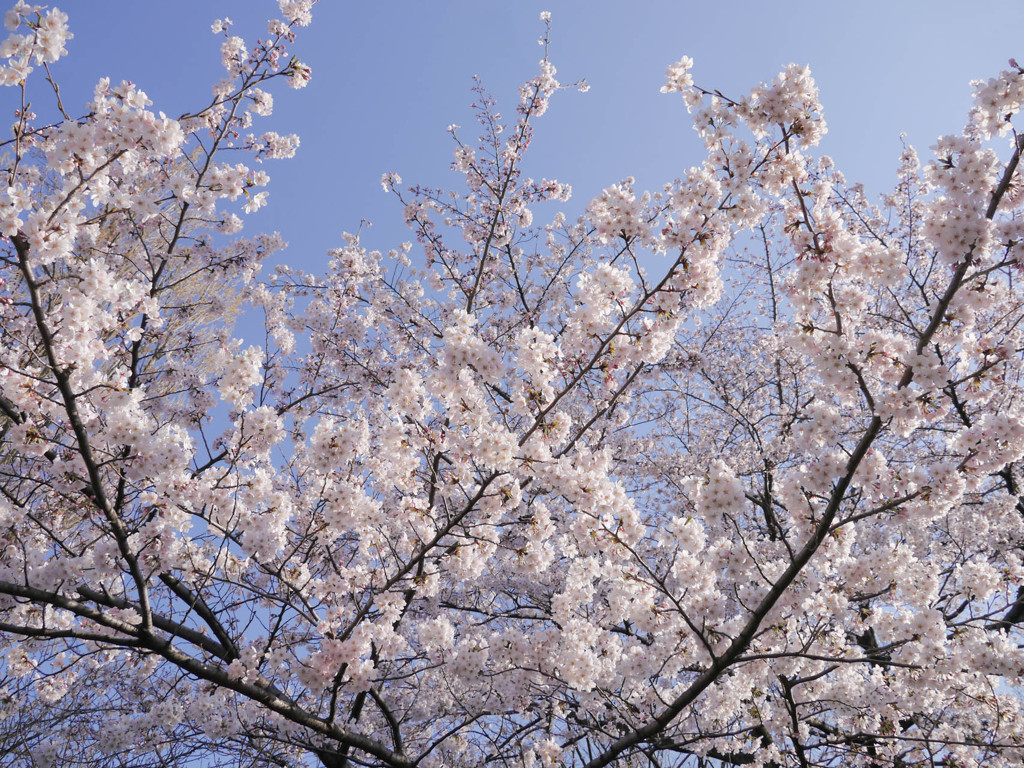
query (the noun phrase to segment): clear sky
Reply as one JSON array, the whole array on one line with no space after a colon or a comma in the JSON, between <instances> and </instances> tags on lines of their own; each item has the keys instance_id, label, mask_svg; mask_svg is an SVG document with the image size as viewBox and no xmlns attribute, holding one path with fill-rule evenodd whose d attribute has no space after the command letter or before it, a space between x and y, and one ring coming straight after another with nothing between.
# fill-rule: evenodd
<instances>
[{"instance_id":1,"label":"clear sky","mask_svg":"<svg viewBox=\"0 0 1024 768\"><path fill-rule=\"evenodd\" d=\"M694 78L702 86L740 95L790 61L809 64L818 81L830 129L820 151L832 155L849 180L863 180L871 192L882 192L893 177L903 130L924 155L938 134L958 131L964 121L972 79L992 77L1012 55L1024 60L1024 0L713 2L619 0L376 0L361 2L321 0L293 51L313 67L313 81L304 91L275 90L276 114L262 129L301 134L302 144L296 159L266 163L272 178L268 208L251 218L246 232L277 230L292 244L281 260L316 271L327 249L339 245L342 230L356 230L364 217L374 223L363 242L384 250L412 237L401 223L398 203L381 191L380 175L395 170L408 182L441 187L458 181L448 170L452 146L444 127L455 122L472 138L471 77L478 73L511 116L517 85L536 73L541 10L553 12L552 59L563 82L585 77L593 88L586 94L562 92L539 122L527 174L569 182L576 191L567 211L575 215L598 190L626 176L636 176L640 188L656 189L700 161L699 146L679 96L659 94L666 66L684 54L695 58ZM219 39L209 32L214 18L231 16L235 32L250 40L265 32L265 19L279 15L274 0L64 0L54 3L71 16L70 56L54 68L70 111L81 111L98 77L133 80L148 93L156 109L175 116L205 103L219 74ZM9 116L14 93L0 95L0 108Z\"/></svg>"}]
</instances>

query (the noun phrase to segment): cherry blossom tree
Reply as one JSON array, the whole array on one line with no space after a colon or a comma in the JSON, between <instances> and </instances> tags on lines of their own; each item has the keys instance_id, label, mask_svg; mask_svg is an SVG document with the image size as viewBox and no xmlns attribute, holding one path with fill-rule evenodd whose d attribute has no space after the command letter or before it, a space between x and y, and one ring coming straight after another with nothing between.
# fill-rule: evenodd
<instances>
[{"instance_id":1,"label":"cherry blossom tree","mask_svg":"<svg viewBox=\"0 0 1024 768\"><path fill-rule=\"evenodd\" d=\"M264 40L248 44L217 21L225 75L207 106L174 120L154 112L137 86L100 81L83 117L68 114L46 66L66 53L67 16L20 1L7 15L0 80L23 98L3 161L0 233L0 765L451 766L1015 766L1023 761L1024 513L1023 303L1019 284L1024 196L1014 118L1024 100L1024 70L1014 64L976 89L964 131L940 138L924 166L908 146L892 193L874 205L815 149L826 128L810 71L794 65L735 99L695 85L688 57L669 67L664 91L684 98L707 156L655 194L638 193L629 179L610 185L575 219L552 210L571 195L567 184L523 175L533 127L561 86L546 55L506 124L483 89L477 91L478 142L452 128L456 191L404 186L394 173L384 177L416 239L382 255L348 235L321 276L278 267L260 279L260 264L282 244L278 235L243 238L241 214L264 204L262 159L291 156L299 140L252 128L272 107L271 80L301 88L311 70L286 51L310 20L312 0L284 1ZM234 296L266 317L266 345L236 343L223 316ZM43 125L27 107L32 89L55 94L63 119Z\"/></svg>"}]
</instances>

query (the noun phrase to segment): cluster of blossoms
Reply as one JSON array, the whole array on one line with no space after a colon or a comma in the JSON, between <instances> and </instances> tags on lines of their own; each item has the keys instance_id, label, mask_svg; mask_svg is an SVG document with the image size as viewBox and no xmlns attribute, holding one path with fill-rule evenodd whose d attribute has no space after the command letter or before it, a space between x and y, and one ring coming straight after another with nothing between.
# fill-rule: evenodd
<instances>
[{"instance_id":1,"label":"cluster of blossoms","mask_svg":"<svg viewBox=\"0 0 1024 768\"><path fill-rule=\"evenodd\" d=\"M607 188L588 205L588 217L593 222L599 237L605 242L609 242L617 238L645 240L649 227L648 219L651 217L645 211L649 198L636 199L632 188L634 179L626 179L621 183Z\"/></svg>"},{"instance_id":2,"label":"cluster of blossoms","mask_svg":"<svg viewBox=\"0 0 1024 768\"><path fill-rule=\"evenodd\" d=\"M260 161L293 156L298 138L252 127L274 109L268 80L303 86L310 70L285 51L311 18L312 0L281 0L266 39L249 46L227 18L215 22L225 72L207 109L172 121L136 85L99 82L87 117L47 126L19 113L0 215L0 748L39 765L218 760L452 768L679 763L1015 766L1024 758L1024 707L1015 692L1023 676L1024 301L1019 297L1020 151L991 146L1021 107L1024 73L1015 66L978 89L966 133L941 139L923 172L911 149L902 156L897 189L877 208L813 151L826 128L808 69L794 65L737 100L695 85L688 56L669 67L663 91L683 97L708 156L654 194L635 191L632 179L607 187L575 221L540 204L570 199L569 185L523 175L534 123L562 87L548 58L522 89L512 125L503 125L482 85L476 88L480 143L469 147L451 127L460 192L404 187L396 173L383 176L416 240L379 254L348 234L321 277L282 266L258 284L258 265L284 244L277 235L241 239L242 215L265 204L268 173L215 155L227 146ZM20 3L9 13L3 82L28 90L30 64L54 61L68 36L64 14ZM267 346L232 341L223 319L239 306L263 309Z\"/></svg>"},{"instance_id":3,"label":"cluster of blossoms","mask_svg":"<svg viewBox=\"0 0 1024 768\"><path fill-rule=\"evenodd\" d=\"M972 123L982 134L987 139L994 135L1002 136L1012 129L1011 118L1019 112L1024 100L1024 82L1021 77L1021 68L1012 58L1009 63L1012 69L1001 72L997 77L984 81L978 80L971 84L975 88L974 99L974 106L970 114Z\"/></svg>"},{"instance_id":4,"label":"cluster of blossoms","mask_svg":"<svg viewBox=\"0 0 1024 768\"><path fill-rule=\"evenodd\" d=\"M692 69L694 63L691 57L685 56L678 61L668 67L666 71L666 84L662 86L661 93L681 92L685 94L690 91L694 83L690 70Z\"/></svg>"},{"instance_id":5,"label":"cluster of blossoms","mask_svg":"<svg viewBox=\"0 0 1024 768\"><path fill-rule=\"evenodd\" d=\"M251 403L253 398L252 388L262 380L262 349L250 345L246 350L234 355L230 350L224 349L219 352L219 358L216 363L219 375L218 389L222 398L238 407L243 407Z\"/></svg>"},{"instance_id":6,"label":"cluster of blossoms","mask_svg":"<svg viewBox=\"0 0 1024 768\"><path fill-rule=\"evenodd\" d=\"M57 9L45 10L45 6L32 5L20 0L4 16L4 27L11 32L0 45L0 58L8 59L6 65L0 68L0 85L17 85L24 82L33 70L31 63L40 64L54 63L68 52L64 44L73 37L68 28L68 16ZM22 34L16 33L23 25L27 31Z\"/></svg>"}]
</instances>

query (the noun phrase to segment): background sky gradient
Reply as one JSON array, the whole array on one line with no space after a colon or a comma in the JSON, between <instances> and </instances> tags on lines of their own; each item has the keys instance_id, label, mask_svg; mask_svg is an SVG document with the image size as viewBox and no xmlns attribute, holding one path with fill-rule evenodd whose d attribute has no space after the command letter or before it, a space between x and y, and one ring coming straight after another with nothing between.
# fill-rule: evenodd
<instances>
[{"instance_id":1,"label":"background sky gradient","mask_svg":"<svg viewBox=\"0 0 1024 768\"><path fill-rule=\"evenodd\" d=\"M694 58L697 84L739 96L789 62L808 63L818 82L830 130L819 150L832 156L850 181L861 181L876 195L893 182L903 130L925 159L936 136L961 129L970 99L969 80L994 76L1012 55L1024 60L1024 2L1016 0L901 2L757 2L492 0L351 2L320 0L311 27L302 30L292 50L313 68L313 82L303 91L275 87L275 115L253 128L299 134L303 142L295 159L264 164L272 179L268 207L247 220L246 234L277 229L290 244L281 261L318 272L328 249L340 245L342 231L355 231L363 218L375 224L362 238L371 248L388 249L413 236L402 224L399 204L380 189L381 173L394 170L407 182L441 187L459 182L448 169L453 145L444 128L451 123L461 124L463 140L473 140L472 75L478 74L510 117L514 113L517 86L537 72L542 9L553 12L551 58L563 83L586 77L590 93L563 92L539 121L525 172L570 183L575 192L565 211L574 216L604 187L632 174L639 189L657 189L703 158L680 96L660 94L665 67L685 54ZM64 0L55 4L71 16L70 55L53 67L69 111L80 115L99 77L134 80L154 101L153 109L175 116L208 103L211 84L221 77L218 37L209 32L214 18L230 16L236 33L251 41L266 32L266 19L280 15L274 0ZM29 92L43 115L52 100L40 78ZM0 109L10 116L17 93L0 93Z\"/></svg>"}]
</instances>

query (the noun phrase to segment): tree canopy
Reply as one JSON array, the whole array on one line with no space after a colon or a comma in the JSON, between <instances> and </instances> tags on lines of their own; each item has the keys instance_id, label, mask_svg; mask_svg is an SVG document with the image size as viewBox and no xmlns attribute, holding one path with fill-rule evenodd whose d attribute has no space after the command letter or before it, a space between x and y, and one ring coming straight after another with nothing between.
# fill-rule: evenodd
<instances>
[{"instance_id":1,"label":"tree canopy","mask_svg":"<svg viewBox=\"0 0 1024 768\"><path fill-rule=\"evenodd\" d=\"M707 156L652 194L623 179L568 216L569 185L524 172L534 124L563 87L546 55L507 122L481 86L476 95L477 139L453 127L455 188L407 187L395 173L383 178L415 240L379 254L347 234L321 275L262 265L283 243L279 235L242 236L244 215L265 204L263 160L292 156L299 139L259 130L276 81L301 89L312 73L289 49L311 18L313 0L284 0L264 39L248 43L217 21L225 75L206 104L174 120L156 112L136 85L101 81L83 115L68 113L47 66L66 53L67 15L20 1L7 15L0 83L21 92L22 107L3 149L0 201L0 766L378 766L392 768L671 766L1018 766L1024 758L1024 566L1021 242L1024 236L1021 142L1012 123L1024 100L1024 70L1016 64L974 87L974 104L962 132L942 137L925 163L907 146L893 192L874 203L815 149L826 127L810 70L794 65L742 95L697 85L689 57L668 66L663 92L686 101ZM266 343L248 346L231 337L235 310L262 313ZM63 118L41 122L26 105L51 91Z\"/></svg>"}]
</instances>

